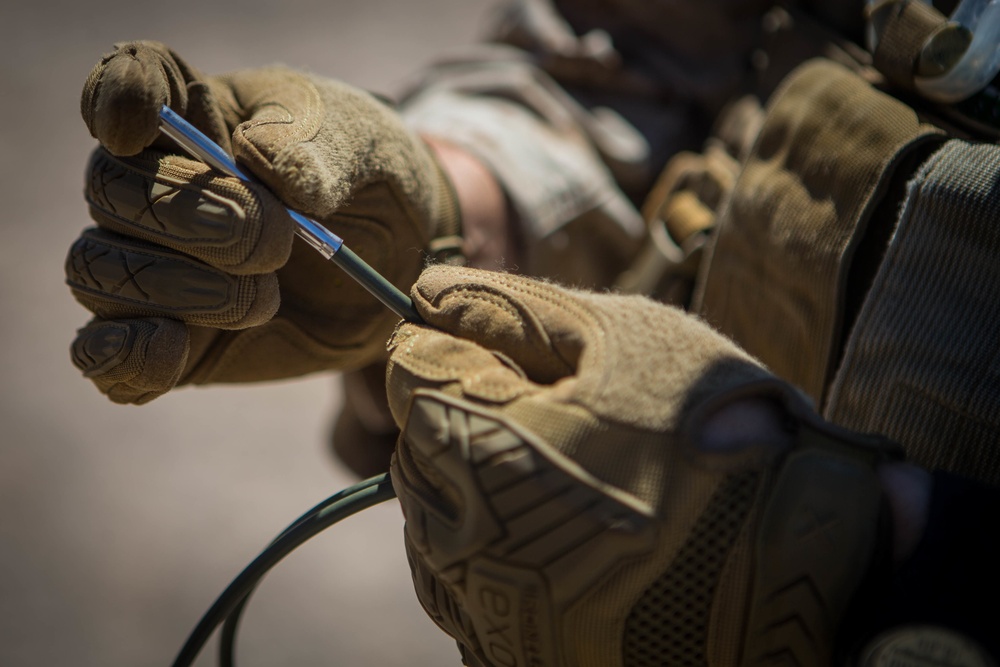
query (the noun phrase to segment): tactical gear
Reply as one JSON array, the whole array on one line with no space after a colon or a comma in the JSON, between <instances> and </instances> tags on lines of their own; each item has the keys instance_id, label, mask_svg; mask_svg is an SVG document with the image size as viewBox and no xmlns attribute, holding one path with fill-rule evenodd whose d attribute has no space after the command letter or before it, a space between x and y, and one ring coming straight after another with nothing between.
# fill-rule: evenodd
<instances>
[{"instance_id":1,"label":"tactical gear","mask_svg":"<svg viewBox=\"0 0 1000 667\"><path fill-rule=\"evenodd\" d=\"M799 394L723 337L683 312L642 298L576 292L527 278L434 266L423 273L411 293L429 327L402 323L392 338L388 377L389 403L403 431L391 472L406 518L405 538L418 596L430 617L459 641L467 664L491 666L522 664L607 667L676 664L766 664L785 652L804 665L830 664L838 624L861 580L884 559L881 492L873 467L890 455L877 441L849 435L822 422ZM703 441L703 428L720 409L751 397L771 403L782 413L788 439L754 440L730 451L710 450Z\"/></svg>"},{"instance_id":2,"label":"tactical gear","mask_svg":"<svg viewBox=\"0 0 1000 667\"><path fill-rule=\"evenodd\" d=\"M625 293L647 295L661 302L681 307L688 307L711 234L717 223L717 215L728 199L740 170L740 159L749 149L763 119L763 111L755 98L747 96L735 102L721 114L715 135L707 141L702 153L682 152L672 157L643 203L642 214L647 226L646 241L633 264L618 277L614 288Z\"/></svg>"},{"instance_id":3,"label":"tactical gear","mask_svg":"<svg viewBox=\"0 0 1000 667\"><path fill-rule=\"evenodd\" d=\"M906 0L868 0L866 7L868 26L868 47L873 52L875 66L895 84L917 92L927 99L943 103L955 103L969 98L985 88L1000 72L1000 51L996 47L1000 31L1000 12L990 0L963 0L956 2L923 3ZM950 17L940 11L940 6L948 6L951 11Z\"/></svg>"},{"instance_id":4,"label":"tactical gear","mask_svg":"<svg viewBox=\"0 0 1000 667\"><path fill-rule=\"evenodd\" d=\"M878 92L844 67L818 59L798 68L770 102L765 120L723 213L694 308L721 332L733 338L783 378L805 390L819 404L824 400L825 390L838 363L845 332L853 320L851 295L864 294L872 270L865 243L880 237L896 217L896 200L892 198L916 168L946 138L938 128L920 123L914 111L885 94Z\"/></svg>"},{"instance_id":5,"label":"tactical gear","mask_svg":"<svg viewBox=\"0 0 1000 667\"><path fill-rule=\"evenodd\" d=\"M909 183L891 237L845 347L842 361L830 389L826 413L831 420L849 428L882 433L905 445L910 459L930 469L944 469L996 485L1000 483L1000 385L996 380L997 332L1000 328L1000 306L996 298L996 285L1000 285L1000 268L996 260L1000 245L996 225L1000 202L1000 146L951 140L924 163Z\"/></svg>"},{"instance_id":6,"label":"tactical gear","mask_svg":"<svg viewBox=\"0 0 1000 667\"><path fill-rule=\"evenodd\" d=\"M904 445L912 461L931 469L947 469L994 483L1000 479L1000 451L996 446L998 393L985 378L992 363L997 315L984 285L995 284L993 223L1000 152L994 145L952 139L938 126L920 122L916 110L871 86L854 73L828 61L813 61L796 70L770 103L764 124L721 213L695 297L696 311L787 380L806 390L831 421L854 430L882 433Z\"/></svg>"},{"instance_id":7,"label":"tactical gear","mask_svg":"<svg viewBox=\"0 0 1000 667\"><path fill-rule=\"evenodd\" d=\"M178 384L267 380L327 369L358 368L384 357L384 343L397 319L371 296L302 243L293 243L293 227L281 202L329 226L369 264L405 291L418 274L433 239L457 234L457 206L449 184L424 144L404 128L396 113L370 95L340 83L277 67L245 71L217 77L202 76L161 43L134 42L120 45L95 67L83 91L82 112L90 130L101 142L88 167L86 194L97 229L87 230L73 246L66 263L67 280L77 299L98 317L80 332L72 347L74 362L115 402L145 403ZM165 103L233 152L268 188L249 185L213 172L205 165L166 152L177 148L157 139L157 110Z\"/></svg>"}]
</instances>

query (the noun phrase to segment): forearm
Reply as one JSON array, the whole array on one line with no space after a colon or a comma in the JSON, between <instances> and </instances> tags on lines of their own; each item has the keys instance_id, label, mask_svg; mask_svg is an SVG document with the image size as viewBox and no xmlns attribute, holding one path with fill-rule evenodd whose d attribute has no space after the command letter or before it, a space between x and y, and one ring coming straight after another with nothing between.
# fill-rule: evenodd
<instances>
[{"instance_id":1,"label":"forearm","mask_svg":"<svg viewBox=\"0 0 1000 667\"><path fill-rule=\"evenodd\" d=\"M512 213L502 188L496 178L482 162L467 151L441 138L426 135L422 139L429 145L452 184L458 199L462 222L463 253L469 265L474 267L494 270L516 268L520 254Z\"/></svg>"}]
</instances>

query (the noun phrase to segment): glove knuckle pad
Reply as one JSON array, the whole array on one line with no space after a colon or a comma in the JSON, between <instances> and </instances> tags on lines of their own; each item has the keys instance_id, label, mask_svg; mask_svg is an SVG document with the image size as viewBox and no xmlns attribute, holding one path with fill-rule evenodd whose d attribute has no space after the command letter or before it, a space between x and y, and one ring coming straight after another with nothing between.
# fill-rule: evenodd
<instances>
[{"instance_id":1,"label":"glove knuckle pad","mask_svg":"<svg viewBox=\"0 0 1000 667\"><path fill-rule=\"evenodd\" d=\"M256 271L275 270L286 259L282 253L275 253L275 259L256 260L265 216L274 213L273 206L266 206L255 193L233 179L217 177L201 166L181 158L165 158L149 152L127 159L117 158L98 148L92 155L87 171L85 192L93 218L102 228L160 244L184 252L216 266L239 269L244 265Z\"/></svg>"},{"instance_id":2,"label":"glove knuckle pad","mask_svg":"<svg viewBox=\"0 0 1000 667\"><path fill-rule=\"evenodd\" d=\"M100 316L111 318L123 315L166 315L193 323L226 327L250 326L245 322L254 308L254 301L259 292L256 276L240 277L231 276L183 255L97 230L87 230L71 248L66 263L67 281L82 304ZM276 293L273 306L262 320L268 319L276 306ZM260 313L254 312L252 319L260 319Z\"/></svg>"},{"instance_id":3,"label":"glove knuckle pad","mask_svg":"<svg viewBox=\"0 0 1000 667\"><path fill-rule=\"evenodd\" d=\"M193 312L204 310L218 312L226 307L232 283L225 275L181 257L124 243L113 244L86 234L72 247L67 275L75 288L123 301L170 311Z\"/></svg>"},{"instance_id":4,"label":"glove knuckle pad","mask_svg":"<svg viewBox=\"0 0 1000 667\"><path fill-rule=\"evenodd\" d=\"M438 576L413 576L421 599L439 599L442 582L461 607L448 625L456 628L464 618L470 630L457 636L486 665L560 664L557 626L553 622L586 592L596 587L625 560L653 549L655 528L643 505L612 494L573 462L560 456L531 434L489 411L458 399L417 394L393 469L394 483L403 487L408 536L416 560ZM444 498L428 499L427 486L436 488Z\"/></svg>"},{"instance_id":5,"label":"glove knuckle pad","mask_svg":"<svg viewBox=\"0 0 1000 667\"><path fill-rule=\"evenodd\" d=\"M88 168L87 194L91 204L121 221L138 229L181 242L225 243L240 235L244 221L244 212L236 202L227 200L169 175L160 176L158 164L150 159L123 160L115 158L99 148L94 154Z\"/></svg>"}]
</instances>

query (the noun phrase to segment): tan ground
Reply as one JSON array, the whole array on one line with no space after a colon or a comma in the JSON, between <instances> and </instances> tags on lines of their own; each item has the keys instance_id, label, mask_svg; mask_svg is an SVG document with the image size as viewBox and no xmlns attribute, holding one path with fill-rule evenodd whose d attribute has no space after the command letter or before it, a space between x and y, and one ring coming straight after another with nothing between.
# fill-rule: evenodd
<instances>
[{"instance_id":1,"label":"tan ground","mask_svg":"<svg viewBox=\"0 0 1000 667\"><path fill-rule=\"evenodd\" d=\"M65 251L87 219L81 195L83 167L92 142L78 116L78 92L93 62L116 41L141 38L162 39L207 72L278 62L304 67L380 91L392 91L405 75L446 47L472 40L488 0L344 0L125 2L74 0L25 0L0 8L0 200L3 212L0 247L0 509L0 667L46 666L105 667L169 664L193 624L232 577L294 516L351 480L325 451L326 433L337 394L330 376L264 387L185 389L142 408L113 406L70 366L67 348L75 329L87 320L61 281ZM240 665L458 665L454 645L424 617L415 600L401 548L399 507L386 505L349 521L292 556L267 580L251 606L240 647ZM214 652L203 656L198 665L214 664Z\"/></svg>"}]
</instances>

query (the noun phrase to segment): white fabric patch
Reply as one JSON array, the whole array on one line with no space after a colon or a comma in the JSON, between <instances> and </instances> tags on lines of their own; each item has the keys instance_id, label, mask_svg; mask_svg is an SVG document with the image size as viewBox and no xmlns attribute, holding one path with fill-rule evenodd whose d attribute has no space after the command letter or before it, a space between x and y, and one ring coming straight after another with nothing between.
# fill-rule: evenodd
<instances>
[{"instance_id":1,"label":"white fabric patch","mask_svg":"<svg viewBox=\"0 0 1000 667\"><path fill-rule=\"evenodd\" d=\"M453 91L439 89L426 92L408 101L403 113L406 123L415 131L449 141L468 151L490 168L501 183L520 217L530 240L546 238L582 214L595 209L602 209L630 236L637 238L644 234L644 224L639 214L617 187L609 171L581 131L571 122L559 123L560 127L543 119L524 106L498 97L474 96Z\"/></svg>"}]
</instances>

